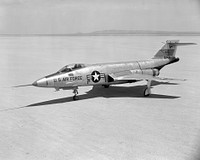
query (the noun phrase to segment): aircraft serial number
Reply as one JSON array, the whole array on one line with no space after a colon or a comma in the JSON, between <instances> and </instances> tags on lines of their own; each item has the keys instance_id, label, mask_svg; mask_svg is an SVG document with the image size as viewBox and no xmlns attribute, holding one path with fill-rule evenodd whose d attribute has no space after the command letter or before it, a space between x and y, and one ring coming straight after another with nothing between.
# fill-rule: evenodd
<instances>
[{"instance_id":1,"label":"aircraft serial number","mask_svg":"<svg viewBox=\"0 0 200 160\"><path fill-rule=\"evenodd\" d=\"M54 82L68 81L73 81L82 80L82 76L74 76L70 77L56 78L55 77Z\"/></svg>"}]
</instances>

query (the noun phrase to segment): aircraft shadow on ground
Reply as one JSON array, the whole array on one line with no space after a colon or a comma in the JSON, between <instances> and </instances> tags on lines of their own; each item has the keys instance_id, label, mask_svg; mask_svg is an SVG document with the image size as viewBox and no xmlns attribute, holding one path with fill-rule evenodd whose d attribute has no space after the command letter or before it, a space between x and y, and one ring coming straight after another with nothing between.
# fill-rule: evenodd
<instances>
[{"instance_id":1,"label":"aircraft shadow on ground","mask_svg":"<svg viewBox=\"0 0 200 160\"><path fill-rule=\"evenodd\" d=\"M120 98L124 97L141 98L147 98L168 99L172 99L181 98L178 96L174 96L158 94L154 94L152 93L149 97L145 97L143 96L143 92L146 87L146 85L142 85L138 86L127 87L123 86L110 86L109 88L105 88L100 86L96 87L94 87L89 91L82 95L79 95L79 99L78 101L82 100L95 98L99 97L110 98ZM26 107L30 107L46 105L57 104L70 102L74 102L72 97L63 97L65 98L60 98L46 101L35 103L22 107L22 108ZM157 82L153 81L152 84L152 86L161 85L161 84L172 85L178 85L177 83L161 82Z\"/></svg>"}]
</instances>

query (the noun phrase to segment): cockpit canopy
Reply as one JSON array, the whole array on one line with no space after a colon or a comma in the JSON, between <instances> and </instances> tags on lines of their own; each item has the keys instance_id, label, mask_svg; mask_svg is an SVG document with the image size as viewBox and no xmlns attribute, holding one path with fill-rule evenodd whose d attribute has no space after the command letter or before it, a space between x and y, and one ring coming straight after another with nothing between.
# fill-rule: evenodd
<instances>
[{"instance_id":1,"label":"cockpit canopy","mask_svg":"<svg viewBox=\"0 0 200 160\"><path fill-rule=\"evenodd\" d=\"M83 68L87 65L83 64L71 64L67 65L59 70L58 73L65 73L76 70L82 68Z\"/></svg>"}]
</instances>

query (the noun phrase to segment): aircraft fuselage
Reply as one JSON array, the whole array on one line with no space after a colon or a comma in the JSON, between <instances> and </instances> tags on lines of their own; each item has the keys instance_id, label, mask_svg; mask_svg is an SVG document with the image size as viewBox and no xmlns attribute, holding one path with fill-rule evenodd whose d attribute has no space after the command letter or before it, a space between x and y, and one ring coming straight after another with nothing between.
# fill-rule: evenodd
<instances>
[{"instance_id":1,"label":"aircraft fuselage","mask_svg":"<svg viewBox=\"0 0 200 160\"><path fill-rule=\"evenodd\" d=\"M159 69L156 68L162 67L167 64L170 63L169 59L149 59L151 60L137 61L128 62L116 63L104 63L91 65L72 71L65 73L56 73L37 80L35 85L39 87L44 87L60 89L72 89L78 86L102 85L108 85L122 83L128 83L128 81L113 82L111 77L109 77L109 74L113 73L113 72L117 74L117 73L121 74L121 73L125 74L127 71L127 75L129 73L150 74L148 75L158 76L159 74ZM135 81L130 81L133 82Z\"/></svg>"}]
</instances>

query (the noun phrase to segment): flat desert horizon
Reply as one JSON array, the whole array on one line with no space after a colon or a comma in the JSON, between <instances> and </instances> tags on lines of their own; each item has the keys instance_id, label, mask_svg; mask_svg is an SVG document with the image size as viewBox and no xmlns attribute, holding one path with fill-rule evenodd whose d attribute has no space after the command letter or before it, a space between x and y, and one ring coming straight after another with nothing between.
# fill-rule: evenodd
<instances>
[{"instance_id":1,"label":"flat desert horizon","mask_svg":"<svg viewBox=\"0 0 200 160\"><path fill-rule=\"evenodd\" d=\"M72 37L68 36L62 37L9 37L0 37L0 90L0 159L8 160L29 159L33 160L40 159L56 159L60 160L67 159L76 160L80 159L111 160L119 160L123 159L130 160L134 159L139 160L173 160L200 159L199 149L200 145L200 82L200 62L200 40L199 36L92 36ZM166 77L182 79L186 79L186 81L174 81L166 83L153 83L152 88L152 95L149 97L143 97L143 90L146 84L146 81L135 83L112 86L107 89L100 87L80 87L79 92L80 100L74 102L72 99L73 94L71 90L55 92L54 89L38 88L34 87L14 88L12 86L32 83L36 80L42 77L55 72L67 64L76 63L84 63L88 64L125 61L143 60L152 58L161 47L166 40L173 40L177 38L181 42L190 42L197 43L197 45L185 46L178 47L176 54L181 60L177 63L166 66L161 70L160 77Z\"/></svg>"}]
</instances>

